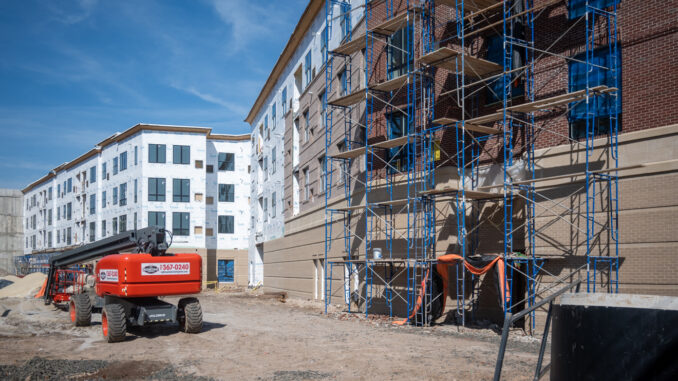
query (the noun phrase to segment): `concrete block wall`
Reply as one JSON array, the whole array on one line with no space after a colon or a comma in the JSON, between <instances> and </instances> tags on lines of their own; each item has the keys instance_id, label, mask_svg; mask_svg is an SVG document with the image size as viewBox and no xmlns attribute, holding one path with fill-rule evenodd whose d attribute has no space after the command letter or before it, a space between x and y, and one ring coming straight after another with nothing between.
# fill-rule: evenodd
<instances>
[{"instance_id":1,"label":"concrete block wall","mask_svg":"<svg viewBox=\"0 0 678 381\"><path fill-rule=\"evenodd\" d=\"M0 189L0 269L12 273L14 272L14 256L23 254L23 228L24 224L23 215L23 195L19 190L9 189Z\"/></svg>"}]
</instances>

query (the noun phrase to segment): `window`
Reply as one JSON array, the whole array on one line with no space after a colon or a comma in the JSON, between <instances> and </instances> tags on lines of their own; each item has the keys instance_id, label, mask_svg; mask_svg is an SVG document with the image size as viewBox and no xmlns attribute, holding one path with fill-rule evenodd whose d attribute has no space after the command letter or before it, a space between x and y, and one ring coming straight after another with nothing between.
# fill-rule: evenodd
<instances>
[{"instance_id":1,"label":"window","mask_svg":"<svg viewBox=\"0 0 678 381\"><path fill-rule=\"evenodd\" d=\"M264 221L268 222L269 218L268 211L268 198L264 198L263 201L263 207Z\"/></svg>"},{"instance_id":2,"label":"window","mask_svg":"<svg viewBox=\"0 0 678 381\"><path fill-rule=\"evenodd\" d=\"M595 136L609 133L617 116L621 113L621 76L619 72L621 68L619 53L615 56L606 47L593 52L593 56L588 67L585 63L574 61L568 63L569 72L568 91L572 92L586 88L587 76L590 87L601 85L620 88L616 93L610 93L594 96L589 101L589 125ZM568 117L570 124L570 134L572 139L578 139L586 137L587 119L587 107L585 102L580 102L569 109ZM586 61L586 52L573 58L580 61ZM617 73L605 68L616 67Z\"/></svg>"},{"instance_id":3,"label":"window","mask_svg":"<svg viewBox=\"0 0 678 381\"><path fill-rule=\"evenodd\" d=\"M94 242L96 238L95 233L96 235L96 223L94 222L90 222L89 227L89 242Z\"/></svg>"},{"instance_id":4,"label":"window","mask_svg":"<svg viewBox=\"0 0 678 381\"><path fill-rule=\"evenodd\" d=\"M412 58L408 51L408 40L412 35L412 26L407 26L392 34L389 38L389 43L387 52L388 56L388 79L392 79L407 74L408 70L408 67L412 67Z\"/></svg>"},{"instance_id":5,"label":"window","mask_svg":"<svg viewBox=\"0 0 678 381\"><path fill-rule=\"evenodd\" d=\"M138 179L134 179L134 203L137 203L138 199L137 200L138 188Z\"/></svg>"},{"instance_id":6,"label":"window","mask_svg":"<svg viewBox=\"0 0 678 381\"><path fill-rule=\"evenodd\" d=\"M327 48L328 38L327 27L324 27L322 31L321 32L321 40L320 42L321 46L320 50L321 52L323 66L326 63L327 59Z\"/></svg>"},{"instance_id":7,"label":"window","mask_svg":"<svg viewBox=\"0 0 678 381\"><path fill-rule=\"evenodd\" d=\"M119 205L121 206L125 206L127 203L126 193L127 185L126 183L122 183L119 187L120 201Z\"/></svg>"},{"instance_id":8,"label":"window","mask_svg":"<svg viewBox=\"0 0 678 381\"><path fill-rule=\"evenodd\" d=\"M286 86L282 89L281 98L282 112L284 116L287 112L287 88Z\"/></svg>"},{"instance_id":9,"label":"window","mask_svg":"<svg viewBox=\"0 0 678 381\"><path fill-rule=\"evenodd\" d=\"M206 172L208 173L212 173L214 172L214 168L213 165L206 165Z\"/></svg>"},{"instance_id":10,"label":"window","mask_svg":"<svg viewBox=\"0 0 678 381\"><path fill-rule=\"evenodd\" d=\"M72 203L70 202L66 205L67 213L66 211L67 220L71 220L72 216Z\"/></svg>"},{"instance_id":11,"label":"window","mask_svg":"<svg viewBox=\"0 0 678 381\"><path fill-rule=\"evenodd\" d=\"M102 209L106 207L106 191L102 191L101 207Z\"/></svg>"},{"instance_id":12,"label":"window","mask_svg":"<svg viewBox=\"0 0 678 381\"><path fill-rule=\"evenodd\" d=\"M234 171L234 154L232 153L219 153L218 156L218 170L221 171Z\"/></svg>"},{"instance_id":13,"label":"window","mask_svg":"<svg viewBox=\"0 0 678 381\"><path fill-rule=\"evenodd\" d=\"M318 167L318 178L318 182L320 187L319 192L324 192L325 190L325 183L326 171L325 167L326 163L326 159L324 155L319 158L318 159L319 166Z\"/></svg>"},{"instance_id":14,"label":"window","mask_svg":"<svg viewBox=\"0 0 678 381\"><path fill-rule=\"evenodd\" d=\"M568 18L573 19L581 16L586 13L586 6L587 0L568 0ZM599 9L604 9L619 3L619 0L588 0L589 6Z\"/></svg>"},{"instance_id":15,"label":"window","mask_svg":"<svg viewBox=\"0 0 678 381\"><path fill-rule=\"evenodd\" d=\"M58 184L57 189L57 198L61 197L60 196L61 190L61 184ZM28 200L26 200L27 204L26 205L27 210L28 208Z\"/></svg>"},{"instance_id":16,"label":"window","mask_svg":"<svg viewBox=\"0 0 678 381\"><path fill-rule=\"evenodd\" d=\"M67 232L66 241L67 245L71 245L72 241L72 232L71 227L69 227L67 228Z\"/></svg>"},{"instance_id":17,"label":"window","mask_svg":"<svg viewBox=\"0 0 678 381\"><path fill-rule=\"evenodd\" d=\"M348 88L348 79L346 69L345 69L338 73L338 79L340 87L340 96L344 96L348 94L349 89Z\"/></svg>"},{"instance_id":18,"label":"window","mask_svg":"<svg viewBox=\"0 0 678 381\"><path fill-rule=\"evenodd\" d=\"M276 104L274 102L271 108L271 125L274 130L277 124L276 108Z\"/></svg>"},{"instance_id":19,"label":"window","mask_svg":"<svg viewBox=\"0 0 678 381\"><path fill-rule=\"evenodd\" d=\"M311 50L309 50L306 55L305 58L305 82L304 87L307 87L310 83L312 79L312 61Z\"/></svg>"},{"instance_id":20,"label":"window","mask_svg":"<svg viewBox=\"0 0 678 381\"><path fill-rule=\"evenodd\" d=\"M90 169L90 178L89 182L91 183L95 183L97 179L97 177L96 166L92 166Z\"/></svg>"},{"instance_id":21,"label":"window","mask_svg":"<svg viewBox=\"0 0 678 381\"><path fill-rule=\"evenodd\" d=\"M351 33L352 29L351 22L351 15L350 13L351 9L351 5L348 3L341 3L341 19L340 23L341 33L341 37L342 41L348 37Z\"/></svg>"},{"instance_id":22,"label":"window","mask_svg":"<svg viewBox=\"0 0 678 381\"><path fill-rule=\"evenodd\" d=\"M113 205L117 205L118 203L118 189L119 188L115 187L113 189L113 202L112 200Z\"/></svg>"},{"instance_id":23,"label":"window","mask_svg":"<svg viewBox=\"0 0 678 381\"><path fill-rule=\"evenodd\" d=\"M276 147L273 147L271 154L272 155L271 162L271 173L275 173L276 171Z\"/></svg>"},{"instance_id":24,"label":"window","mask_svg":"<svg viewBox=\"0 0 678 381\"><path fill-rule=\"evenodd\" d=\"M219 202L234 202L234 184L219 184Z\"/></svg>"},{"instance_id":25,"label":"window","mask_svg":"<svg viewBox=\"0 0 678 381\"><path fill-rule=\"evenodd\" d=\"M134 216L133 225L134 230L137 230L137 212L134 212Z\"/></svg>"},{"instance_id":26,"label":"window","mask_svg":"<svg viewBox=\"0 0 678 381\"><path fill-rule=\"evenodd\" d=\"M268 159L269 158L265 157L263 159L263 164L264 180L268 180L268 174L269 176L268 169Z\"/></svg>"},{"instance_id":27,"label":"window","mask_svg":"<svg viewBox=\"0 0 678 381\"><path fill-rule=\"evenodd\" d=\"M339 164L339 173L338 184L343 184L347 179L346 180L347 174L346 165L345 161L341 161ZM337 148L338 152L345 152L346 148L345 142L341 141L337 144Z\"/></svg>"},{"instance_id":28,"label":"window","mask_svg":"<svg viewBox=\"0 0 678 381\"><path fill-rule=\"evenodd\" d=\"M52 209L48 209L48 225L51 226L52 224L52 219L53 213Z\"/></svg>"},{"instance_id":29,"label":"window","mask_svg":"<svg viewBox=\"0 0 678 381\"><path fill-rule=\"evenodd\" d=\"M504 66L504 48L502 36L492 36L488 38L488 45L486 57L488 61ZM503 102L505 89L503 77L501 76L496 79L489 82L486 90L486 104L498 102ZM511 76L510 91L509 98L523 96L525 92L524 79L521 75L521 71L515 71ZM517 69L523 66L523 49L514 49L514 56L511 61L513 69ZM518 28L521 24L516 24Z\"/></svg>"},{"instance_id":30,"label":"window","mask_svg":"<svg viewBox=\"0 0 678 381\"><path fill-rule=\"evenodd\" d=\"M113 158L113 175L117 175L119 166L118 167L119 160L118 162L118 157L114 157L116 158Z\"/></svg>"},{"instance_id":31,"label":"window","mask_svg":"<svg viewBox=\"0 0 678 381\"><path fill-rule=\"evenodd\" d=\"M388 139L393 139L407 135L408 133L407 119L405 114L401 112L394 112L386 115L388 130ZM387 159L390 171L396 170L403 171L407 166L407 161L409 149L409 144L388 149L388 159Z\"/></svg>"},{"instance_id":32,"label":"window","mask_svg":"<svg viewBox=\"0 0 678 381\"><path fill-rule=\"evenodd\" d=\"M120 157L120 171L123 171L127 169L127 152L123 152L119 155Z\"/></svg>"},{"instance_id":33,"label":"window","mask_svg":"<svg viewBox=\"0 0 678 381\"><path fill-rule=\"evenodd\" d=\"M120 233L127 231L127 226L126 224L127 220L126 215L121 215L119 218L119 229Z\"/></svg>"},{"instance_id":34,"label":"window","mask_svg":"<svg viewBox=\"0 0 678 381\"><path fill-rule=\"evenodd\" d=\"M113 217L115 218L112 218L112 233L113 235L118 234L118 222L117 217Z\"/></svg>"},{"instance_id":35,"label":"window","mask_svg":"<svg viewBox=\"0 0 678 381\"><path fill-rule=\"evenodd\" d=\"M96 194L91 194L89 197L89 214L91 215L95 214L96 210Z\"/></svg>"},{"instance_id":36,"label":"window","mask_svg":"<svg viewBox=\"0 0 678 381\"><path fill-rule=\"evenodd\" d=\"M274 219L276 216L276 192L273 192L271 198L271 215Z\"/></svg>"},{"instance_id":37,"label":"window","mask_svg":"<svg viewBox=\"0 0 678 381\"><path fill-rule=\"evenodd\" d=\"M68 193L71 193L72 191L72 178L69 178L67 181L67 185Z\"/></svg>"},{"instance_id":38,"label":"window","mask_svg":"<svg viewBox=\"0 0 678 381\"><path fill-rule=\"evenodd\" d=\"M308 167L303 170L304 178L304 190L305 200L309 200L310 198L310 182L309 169Z\"/></svg>"},{"instance_id":39,"label":"window","mask_svg":"<svg viewBox=\"0 0 678 381\"><path fill-rule=\"evenodd\" d=\"M173 202L190 202L190 179L173 179Z\"/></svg>"},{"instance_id":40,"label":"window","mask_svg":"<svg viewBox=\"0 0 678 381\"><path fill-rule=\"evenodd\" d=\"M190 146L180 145L173 145L173 164L190 164Z\"/></svg>"},{"instance_id":41,"label":"window","mask_svg":"<svg viewBox=\"0 0 678 381\"><path fill-rule=\"evenodd\" d=\"M166 144L149 144L149 155L148 159L149 163L166 163Z\"/></svg>"},{"instance_id":42,"label":"window","mask_svg":"<svg viewBox=\"0 0 678 381\"><path fill-rule=\"evenodd\" d=\"M106 220L102 220L101 223L101 236L103 239L106 235Z\"/></svg>"},{"instance_id":43,"label":"window","mask_svg":"<svg viewBox=\"0 0 678 381\"><path fill-rule=\"evenodd\" d=\"M58 205L56 214L57 220L58 222L61 218L60 209L61 209ZM26 228L28 228L28 223L27 221Z\"/></svg>"},{"instance_id":44,"label":"window","mask_svg":"<svg viewBox=\"0 0 678 381\"><path fill-rule=\"evenodd\" d=\"M305 122L304 137L304 141L305 143L309 141L310 133L310 131L309 110L307 109L303 114L304 124Z\"/></svg>"},{"instance_id":45,"label":"window","mask_svg":"<svg viewBox=\"0 0 678 381\"><path fill-rule=\"evenodd\" d=\"M264 123L265 139L268 140L270 139L270 131L268 123L268 116L265 116Z\"/></svg>"},{"instance_id":46,"label":"window","mask_svg":"<svg viewBox=\"0 0 678 381\"><path fill-rule=\"evenodd\" d=\"M324 128L326 125L326 110L327 106L326 99L326 92L323 90L321 94L318 96L320 111L320 116L321 124Z\"/></svg>"},{"instance_id":47,"label":"window","mask_svg":"<svg viewBox=\"0 0 678 381\"><path fill-rule=\"evenodd\" d=\"M138 164L138 146L134 146L134 165L137 166Z\"/></svg>"},{"instance_id":48,"label":"window","mask_svg":"<svg viewBox=\"0 0 678 381\"><path fill-rule=\"evenodd\" d=\"M56 234L56 243L59 244L60 244L61 240L61 234L60 236L59 231L57 231ZM27 242L26 243L26 247L28 247L28 237L26 237Z\"/></svg>"},{"instance_id":49,"label":"window","mask_svg":"<svg viewBox=\"0 0 678 381\"><path fill-rule=\"evenodd\" d=\"M54 188L50 187L48 189L48 200L52 200L53 194L53 189Z\"/></svg>"},{"instance_id":50,"label":"window","mask_svg":"<svg viewBox=\"0 0 678 381\"><path fill-rule=\"evenodd\" d=\"M173 225L172 232L174 236L188 236L190 229L190 213L182 212L173 212Z\"/></svg>"},{"instance_id":51,"label":"window","mask_svg":"<svg viewBox=\"0 0 678 381\"><path fill-rule=\"evenodd\" d=\"M165 222L165 212L155 212L149 211L148 214L148 226L156 226L164 229L166 225Z\"/></svg>"},{"instance_id":52,"label":"window","mask_svg":"<svg viewBox=\"0 0 678 381\"><path fill-rule=\"evenodd\" d=\"M102 180L107 178L107 167L106 163L102 163Z\"/></svg>"},{"instance_id":53,"label":"window","mask_svg":"<svg viewBox=\"0 0 678 381\"><path fill-rule=\"evenodd\" d=\"M51 248L53 244L52 237L53 237L52 232L48 232L48 237L47 235L48 241L47 247Z\"/></svg>"},{"instance_id":54,"label":"window","mask_svg":"<svg viewBox=\"0 0 678 381\"><path fill-rule=\"evenodd\" d=\"M234 216L226 215L222 215L218 216L218 233L221 234L233 234L234 232Z\"/></svg>"},{"instance_id":55,"label":"window","mask_svg":"<svg viewBox=\"0 0 678 381\"><path fill-rule=\"evenodd\" d=\"M148 190L149 194L148 197L148 201L165 201L166 187L166 183L164 178L149 178L148 183Z\"/></svg>"}]
</instances>

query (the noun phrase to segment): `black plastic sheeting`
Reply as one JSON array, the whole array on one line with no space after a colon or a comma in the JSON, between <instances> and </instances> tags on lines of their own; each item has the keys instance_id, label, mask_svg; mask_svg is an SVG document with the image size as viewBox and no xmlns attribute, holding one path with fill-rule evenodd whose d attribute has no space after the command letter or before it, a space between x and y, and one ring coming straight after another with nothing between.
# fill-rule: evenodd
<instances>
[{"instance_id":1,"label":"black plastic sheeting","mask_svg":"<svg viewBox=\"0 0 678 381\"><path fill-rule=\"evenodd\" d=\"M643 308L567 305L554 305L551 359L551 381L570 380L678 380L678 311Z\"/></svg>"}]
</instances>

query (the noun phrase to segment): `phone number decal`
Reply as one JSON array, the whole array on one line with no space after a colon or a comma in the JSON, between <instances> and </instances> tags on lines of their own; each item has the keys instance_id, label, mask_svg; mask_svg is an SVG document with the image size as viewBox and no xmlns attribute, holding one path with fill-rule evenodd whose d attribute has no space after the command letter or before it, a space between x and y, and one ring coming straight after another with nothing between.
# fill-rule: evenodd
<instances>
[{"instance_id":1,"label":"phone number decal","mask_svg":"<svg viewBox=\"0 0 678 381\"><path fill-rule=\"evenodd\" d=\"M183 275L190 274L190 263L141 263L141 275Z\"/></svg>"}]
</instances>

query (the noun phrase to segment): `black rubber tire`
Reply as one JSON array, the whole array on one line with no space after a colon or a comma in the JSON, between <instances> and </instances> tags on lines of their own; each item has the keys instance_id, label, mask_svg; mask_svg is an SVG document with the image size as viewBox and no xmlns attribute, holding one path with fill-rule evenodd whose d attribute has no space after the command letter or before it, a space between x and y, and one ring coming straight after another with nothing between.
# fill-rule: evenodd
<instances>
[{"instance_id":1,"label":"black rubber tire","mask_svg":"<svg viewBox=\"0 0 678 381\"><path fill-rule=\"evenodd\" d=\"M82 294L76 294L71 296L70 309L74 309L75 314L75 318L74 322L75 326L91 326L92 309L91 302L89 295L81 293Z\"/></svg>"},{"instance_id":2,"label":"black rubber tire","mask_svg":"<svg viewBox=\"0 0 678 381\"><path fill-rule=\"evenodd\" d=\"M109 343L120 342L125 340L127 330L125 308L120 304L108 304L104 306L102 313L102 326L104 337ZM106 322L103 322L105 318Z\"/></svg>"},{"instance_id":3,"label":"black rubber tire","mask_svg":"<svg viewBox=\"0 0 678 381\"><path fill-rule=\"evenodd\" d=\"M178 320L180 329L184 332L189 333L198 333L202 331L203 325L203 318L201 306L197 298L184 298L179 301L178 312Z\"/></svg>"}]
</instances>

